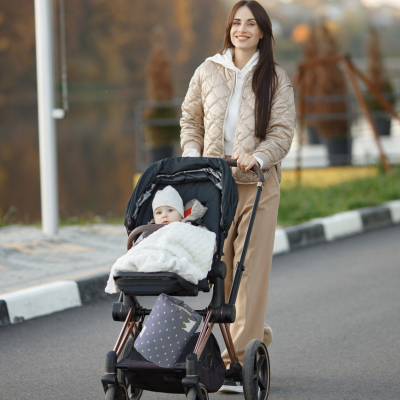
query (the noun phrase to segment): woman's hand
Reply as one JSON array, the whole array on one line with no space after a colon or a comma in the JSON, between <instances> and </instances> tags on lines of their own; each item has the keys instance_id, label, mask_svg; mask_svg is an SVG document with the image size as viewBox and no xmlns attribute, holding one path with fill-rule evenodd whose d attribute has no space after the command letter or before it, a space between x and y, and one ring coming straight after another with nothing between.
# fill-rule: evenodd
<instances>
[{"instance_id":1,"label":"woman's hand","mask_svg":"<svg viewBox=\"0 0 400 400\"><path fill-rule=\"evenodd\" d=\"M243 153L239 155L235 155L234 157L237 161L237 167L241 170L245 172L249 171L255 164L259 165L258 164L257 160L251 155L249 154Z\"/></svg>"}]
</instances>

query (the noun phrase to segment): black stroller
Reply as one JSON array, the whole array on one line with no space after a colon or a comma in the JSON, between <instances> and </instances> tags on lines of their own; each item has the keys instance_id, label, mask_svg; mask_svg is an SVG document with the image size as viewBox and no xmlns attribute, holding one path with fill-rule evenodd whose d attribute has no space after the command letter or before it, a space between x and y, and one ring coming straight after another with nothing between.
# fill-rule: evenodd
<instances>
[{"instance_id":1,"label":"black stroller","mask_svg":"<svg viewBox=\"0 0 400 400\"><path fill-rule=\"evenodd\" d=\"M152 201L156 191L170 184L178 191L184 202L195 198L209 209L202 219L195 222L216 233L217 247L210 272L207 277L196 285L187 281L177 274L166 272L159 273L119 272L113 276L121 292L119 300L113 307L113 319L124 323L113 350L107 354L105 373L101 379L107 400L139 400L144 390L169 393L185 393L188 400L208 399L208 393L217 392L226 378L243 382L245 400L267 399L270 385L270 367L267 349L262 340L254 339L247 345L243 367L237 359L229 326L236 318L235 303L244 267L244 262L262 188L264 178L260 169L256 166L252 169L258 176L257 192L241 258L237 266L228 302L225 302L224 280L226 276L226 265L221 260L224 241L234 218L238 199L238 191L229 166L236 167L236 160L212 158L173 158L162 160L152 165L144 172L131 196L126 209L125 224L128 234L128 250L141 232L158 230L165 225L146 224L152 219ZM196 310L203 318L203 325L200 333L196 333L187 344L181 356L172 368L163 368L146 360L135 350L133 343L140 333L145 318L153 310L143 308L135 296L157 296L163 293L173 296L197 296L199 291L209 292L212 287L213 293L211 303L204 310ZM215 324L219 325L231 362L228 371L222 361L218 344L211 332Z\"/></svg>"}]
</instances>

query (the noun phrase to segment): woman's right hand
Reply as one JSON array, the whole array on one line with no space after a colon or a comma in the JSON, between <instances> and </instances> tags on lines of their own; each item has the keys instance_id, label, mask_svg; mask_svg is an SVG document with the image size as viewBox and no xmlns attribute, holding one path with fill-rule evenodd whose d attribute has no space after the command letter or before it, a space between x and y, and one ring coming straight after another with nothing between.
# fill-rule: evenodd
<instances>
[{"instance_id":1,"label":"woman's right hand","mask_svg":"<svg viewBox=\"0 0 400 400\"><path fill-rule=\"evenodd\" d=\"M202 157L197 149L189 148L191 149L187 149L182 153L182 157Z\"/></svg>"}]
</instances>

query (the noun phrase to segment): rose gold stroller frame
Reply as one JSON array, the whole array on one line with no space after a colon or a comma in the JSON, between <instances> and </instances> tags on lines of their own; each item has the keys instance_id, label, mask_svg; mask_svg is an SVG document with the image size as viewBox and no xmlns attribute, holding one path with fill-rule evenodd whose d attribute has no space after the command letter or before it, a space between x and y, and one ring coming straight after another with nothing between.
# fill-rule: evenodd
<instances>
[{"instance_id":1,"label":"rose gold stroller frame","mask_svg":"<svg viewBox=\"0 0 400 400\"><path fill-rule=\"evenodd\" d=\"M133 339L138 326L135 321L131 321L133 312L133 308L131 308L129 312L113 349L119 357L130 335ZM199 359L204 349L206 343L210 335L215 324L213 322L209 322L212 313L210 309L207 313L195 347L193 352L196 354L198 359ZM237 359L232 338L230 333L229 324L225 323L218 323L228 352L232 365L235 364Z\"/></svg>"}]
</instances>

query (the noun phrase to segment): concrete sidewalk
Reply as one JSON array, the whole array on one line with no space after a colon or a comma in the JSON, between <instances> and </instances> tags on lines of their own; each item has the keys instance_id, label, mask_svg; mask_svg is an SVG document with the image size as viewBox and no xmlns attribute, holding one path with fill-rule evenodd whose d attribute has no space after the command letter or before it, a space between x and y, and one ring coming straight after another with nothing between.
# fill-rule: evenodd
<instances>
[{"instance_id":1,"label":"concrete sidewalk","mask_svg":"<svg viewBox=\"0 0 400 400\"><path fill-rule=\"evenodd\" d=\"M123 225L92 225L88 226L69 226L61 227L56 238L50 241L46 238L38 227L26 226L13 226L0 228L0 295L12 292L41 284L62 280L76 280L95 275L108 274L115 260L126 252L127 235Z\"/></svg>"}]
</instances>

